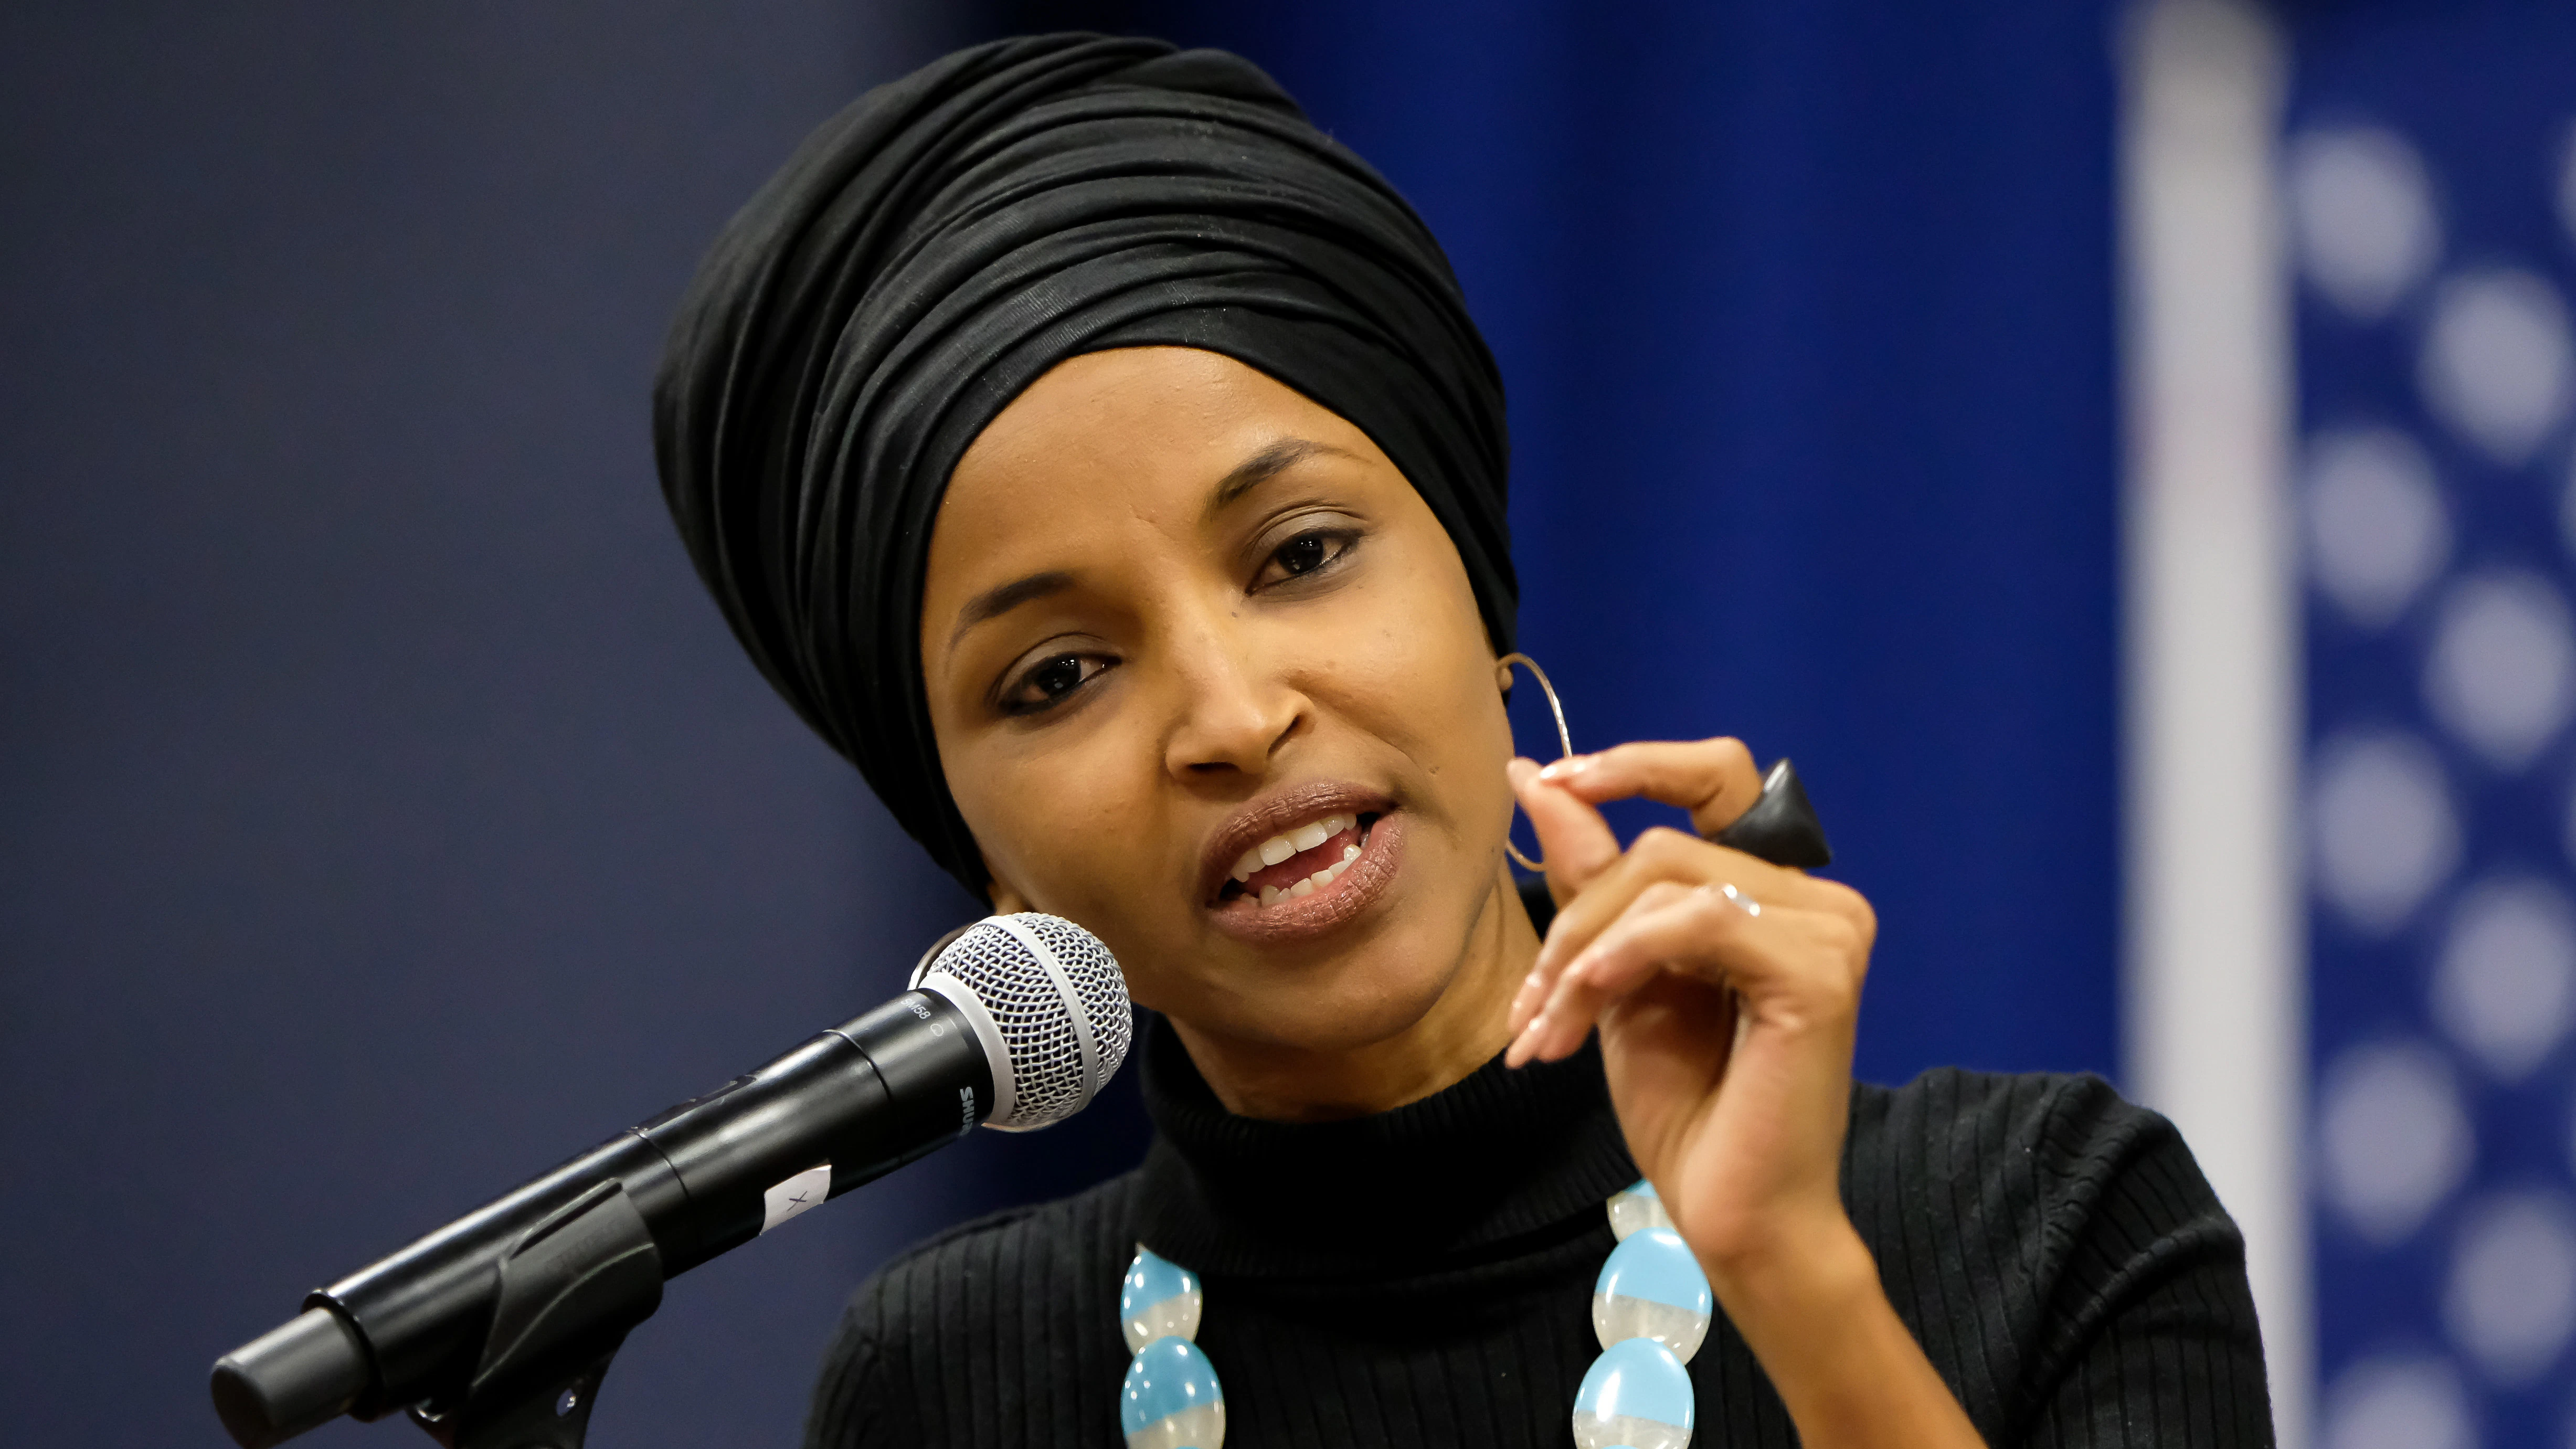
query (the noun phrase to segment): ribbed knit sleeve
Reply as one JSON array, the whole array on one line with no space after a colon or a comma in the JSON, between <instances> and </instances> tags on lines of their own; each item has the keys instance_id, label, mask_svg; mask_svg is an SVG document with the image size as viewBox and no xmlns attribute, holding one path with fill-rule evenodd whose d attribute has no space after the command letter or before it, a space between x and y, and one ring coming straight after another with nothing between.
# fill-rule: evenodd
<instances>
[{"instance_id":1,"label":"ribbed knit sleeve","mask_svg":"<svg viewBox=\"0 0 2576 1449\"><path fill-rule=\"evenodd\" d=\"M2062 1104L2048 1140L2079 1159L2048 1226L2072 1238L2062 1278L2042 1316L2047 1336L2029 1377L2038 1393L2024 1443L2082 1449L2181 1444L2235 1449L2274 1444L2263 1350L2245 1269L2244 1242L2177 1132L2163 1118L2123 1105L2099 1084ZM2105 1131L2103 1117L2129 1117Z\"/></svg>"},{"instance_id":2,"label":"ribbed knit sleeve","mask_svg":"<svg viewBox=\"0 0 2576 1449\"><path fill-rule=\"evenodd\" d=\"M2243 1240L2168 1121L2122 1100L2098 1077L1984 1075L1940 1069L1893 1093L1867 1088L1857 1096L1844 1176L1853 1218L1874 1250L1887 1294L1992 1446L2259 1446L2273 1442L2259 1333L2245 1278Z\"/></svg>"}]
</instances>

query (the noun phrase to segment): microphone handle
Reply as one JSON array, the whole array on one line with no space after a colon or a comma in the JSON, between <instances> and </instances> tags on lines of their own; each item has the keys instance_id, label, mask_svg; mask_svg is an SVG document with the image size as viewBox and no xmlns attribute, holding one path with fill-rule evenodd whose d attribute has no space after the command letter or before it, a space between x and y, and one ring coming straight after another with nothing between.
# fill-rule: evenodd
<instances>
[{"instance_id":1,"label":"microphone handle","mask_svg":"<svg viewBox=\"0 0 2576 1449\"><path fill-rule=\"evenodd\" d=\"M500 1266L536 1230L553 1231L564 1212L620 1191L649 1233L661 1278L672 1277L760 1234L768 1221L767 1191L828 1162L828 1196L837 1196L964 1136L992 1111L994 1070L968 1016L938 993L914 989L703 1096L675 1106L306 1299L307 1314L223 1359L216 1371L217 1402L240 1441L273 1443L346 1412L368 1420L407 1406L452 1402L462 1396L484 1361L502 1289ZM618 1333L649 1313L659 1294L656 1286Z\"/></svg>"}]
</instances>

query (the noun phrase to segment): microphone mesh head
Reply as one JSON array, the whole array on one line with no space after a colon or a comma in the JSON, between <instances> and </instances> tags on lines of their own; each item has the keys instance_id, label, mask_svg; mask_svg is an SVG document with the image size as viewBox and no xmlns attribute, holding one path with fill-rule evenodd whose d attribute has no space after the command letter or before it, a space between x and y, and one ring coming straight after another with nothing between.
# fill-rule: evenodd
<instances>
[{"instance_id":1,"label":"microphone mesh head","mask_svg":"<svg viewBox=\"0 0 2576 1449\"><path fill-rule=\"evenodd\" d=\"M916 980L944 975L969 992L990 1018L1009 1062L1011 1089L986 1124L1010 1130L1048 1126L1080 1111L1119 1068L1129 1048L1133 1022L1128 994L1114 956L1094 935L1069 921L1041 913L1023 913L981 920L938 953Z\"/></svg>"}]
</instances>

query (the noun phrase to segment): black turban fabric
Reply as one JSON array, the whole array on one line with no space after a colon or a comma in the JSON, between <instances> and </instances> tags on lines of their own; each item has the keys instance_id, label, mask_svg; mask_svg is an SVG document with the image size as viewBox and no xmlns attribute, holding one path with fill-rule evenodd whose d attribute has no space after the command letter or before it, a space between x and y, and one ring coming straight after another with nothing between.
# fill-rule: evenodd
<instances>
[{"instance_id":1,"label":"black turban fabric","mask_svg":"<svg viewBox=\"0 0 2576 1449\"><path fill-rule=\"evenodd\" d=\"M1269 78L1239 57L1145 40L1069 35L1009 40L962 51L867 94L818 130L722 233L696 276L675 323L656 389L656 444L666 496L695 564L760 669L816 730L858 766L898 820L973 892L988 878L946 785L922 683L919 610L935 513L954 466L980 431L1033 380L1067 357L1120 347L1175 344L1224 354L1270 375L1362 428L1419 490L1457 545L1495 648L1510 649L1516 594L1504 517L1508 451L1499 378L1442 252L1420 220L1379 174L1313 126Z\"/></svg>"}]
</instances>

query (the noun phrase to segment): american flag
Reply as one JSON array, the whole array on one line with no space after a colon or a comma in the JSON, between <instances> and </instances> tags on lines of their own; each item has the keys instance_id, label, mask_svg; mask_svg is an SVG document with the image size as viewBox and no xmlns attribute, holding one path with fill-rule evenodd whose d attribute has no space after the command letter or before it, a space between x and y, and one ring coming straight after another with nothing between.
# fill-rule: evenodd
<instances>
[{"instance_id":1,"label":"american flag","mask_svg":"<svg viewBox=\"0 0 2576 1449\"><path fill-rule=\"evenodd\" d=\"M2576 635L2568 603L2576 580L2576 481L2568 428L2576 387L2568 308L2576 274L2576 28L2532 14L2465 6L2461 12L2338 13L2290 26L2292 72L2279 174L2295 265L2296 491L2304 568L2314 1244L2322 1441L2330 1447L2576 1444L2576 1050L2576 799L2567 725L2576 705Z\"/></svg>"},{"instance_id":2,"label":"american flag","mask_svg":"<svg viewBox=\"0 0 2576 1449\"><path fill-rule=\"evenodd\" d=\"M2286 1443L2350 1449L2576 1446L2576 745L2576 347L2576 14L2488 4L2249 7L2179 0L2143 8L2129 151L2134 297L2133 601L2145 663L2138 672L2137 999L2148 1004L2134 1063L2145 1095L2173 1105L2250 1234ZM2260 800L2212 830L2213 777L2261 788L2272 779L2280 898L2301 903L2241 973L2195 964L2189 944L2264 937L2262 911L2230 905L2229 872L2271 868L2233 838L2265 834ZM2211 1049L2268 998L2236 977L2278 970L2282 1024L2267 1055L2306 1063L2285 1075ZM2263 679L2292 681L2244 708L2229 689ZM2279 770L2266 774L2264 735L2277 726ZM2286 1126L2265 1138L2266 1102Z\"/></svg>"}]
</instances>

